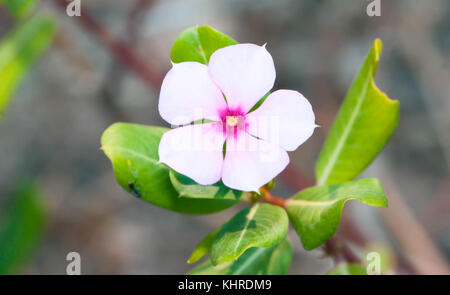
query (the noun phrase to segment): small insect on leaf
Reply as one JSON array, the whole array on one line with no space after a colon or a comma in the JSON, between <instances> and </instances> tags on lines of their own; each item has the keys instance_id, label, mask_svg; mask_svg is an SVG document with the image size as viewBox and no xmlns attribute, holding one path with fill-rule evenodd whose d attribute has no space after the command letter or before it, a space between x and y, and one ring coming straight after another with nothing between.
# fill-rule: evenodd
<instances>
[{"instance_id":1,"label":"small insect on leaf","mask_svg":"<svg viewBox=\"0 0 450 295\"><path fill-rule=\"evenodd\" d=\"M139 198L141 197L141 193L140 192L136 187L134 183L130 182L129 181L128 186L130 189L132 193L135 197Z\"/></svg>"}]
</instances>

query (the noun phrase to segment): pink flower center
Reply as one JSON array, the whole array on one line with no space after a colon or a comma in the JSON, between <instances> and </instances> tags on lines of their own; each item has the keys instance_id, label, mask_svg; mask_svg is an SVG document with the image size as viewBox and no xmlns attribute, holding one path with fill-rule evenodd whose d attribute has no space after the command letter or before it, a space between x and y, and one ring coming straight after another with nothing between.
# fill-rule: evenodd
<instances>
[{"instance_id":1,"label":"pink flower center","mask_svg":"<svg viewBox=\"0 0 450 295\"><path fill-rule=\"evenodd\" d=\"M245 114L240 107L233 109L229 108L219 111L220 116L222 123L222 127L223 133L229 136L233 135L236 139L237 134L241 131L247 129L248 125Z\"/></svg>"}]
</instances>

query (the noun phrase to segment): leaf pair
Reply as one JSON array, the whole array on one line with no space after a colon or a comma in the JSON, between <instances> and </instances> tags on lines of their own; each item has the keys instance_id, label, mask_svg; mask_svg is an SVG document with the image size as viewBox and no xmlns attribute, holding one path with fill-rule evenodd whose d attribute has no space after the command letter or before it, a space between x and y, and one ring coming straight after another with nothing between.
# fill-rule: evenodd
<instances>
[{"instance_id":1,"label":"leaf pair","mask_svg":"<svg viewBox=\"0 0 450 295\"><path fill-rule=\"evenodd\" d=\"M305 189L286 201L286 208L289 219L300 238L305 249L310 250L317 248L331 238L337 230L341 217L343 206L348 200L357 200L365 204L373 206L387 206L387 200L380 182L374 178L369 178L347 182L341 184L317 186ZM264 243L269 243L274 233L278 233L288 227L284 209L266 204L257 204L240 212L221 228L208 235L196 248L189 259L189 263L193 263L211 251L211 260L215 264L235 259L249 247L266 247ZM258 212L253 221L249 217L253 216L252 212ZM249 240L239 237L245 237L249 236Z\"/></svg>"},{"instance_id":2,"label":"leaf pair","mask_svg":"<svg viewBox=\"0 0 450 295\"><path fill-rule=\"evenodd\" d=\"M287 213L294 228L301 239L303 245L306 250L312 250L323 244L333 236L337 229L339 224L343 207L348 200L357 200L365 204L375 206L387 206L387 200L381 185L377 179L373 178L357 180L340 184L319 186L309 188L300 192L286 202ZM194 250L188 262L193 263L200 259L206 254L211 252L211 263L214 265L238 258L247 249L251 247L265 247L275 244L285 235L288 225L285 211L281 208L266 204L257 204L250 208L243 209L228 222L218 229L207 236Z\"/></svg>"}]
</instances>

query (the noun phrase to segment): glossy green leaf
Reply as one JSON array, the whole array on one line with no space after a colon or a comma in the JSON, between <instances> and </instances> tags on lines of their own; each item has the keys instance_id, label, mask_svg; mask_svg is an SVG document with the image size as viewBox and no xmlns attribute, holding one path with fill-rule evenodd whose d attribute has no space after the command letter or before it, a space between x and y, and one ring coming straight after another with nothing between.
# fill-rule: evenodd
<instances>
[{"instance_id":1,"label":"glossy green leaf","mask_svg":"<svg viewBox=\"0 0 450 295\"><path fill-rule=\"evenodd\" d=\"M16 274L20 272L25 264L28 262L37 249L39 245L45 229L45 214L40 195L35 186L30 184L26 184L21 187L11 200L11 203L2 210L0 218L0 274Z\"/></svg>"},{"instance_id":2,"label":"glossy green leaf","mask_svg":"<svg viewBox=\"0 0 450 295\"><path fill-rule=\"evenodd\" d=\"M289 269L292 259L292 249L289 241L287 237L278 245L274 246L274 249L269 259L268 264L264 267L262 267L261 274L270 275L282 275L286 274Z\"/></svg>"},{"instance_id":3,"label":"glossy green leaf","mask_svg":"<svg viewBox=\"0 0 450 295\"><path fill-rule=\"evenodd\" d=\"M383 148L393 133L398 123L399 107L398 101L391 100L375 86L373 79L375 75L383 44L377 39L368 55L348 92L325 142L316 166L316 176L318 184L334 184L352 180L362 172L374 159Z\"/></svg>"},{"instance_id":4,"label":"glossy green leaf","mask_svg":"<svg viewBox=\"0 0 450 295\"><path fill-rule=\"evenodd\" d=\"M9 12L10 13L16 18L22 18L28 15L32 12L36 5L36 0L0 0L0 4L5 5L5 6Z\"/></svg>"},{"instance_id":5,"label":"glossy green leaf","mask_svg":"<svg viewBox=\"0 0 450 295\"><path fill-rule=\"evenodd\" d=\"M55 31L55 25L52 19L41 17L35 17L22 25L3 41L0 44L0 120L5 109L9 103L14 91L33 64L48 46L53 38Z\"/></svg>"},{"instance_id":6,"label":"glossy green leaf","mask_svg":"<svg viewBox=\"0 0 450 295\"><path fill-rule=\"evenodd\" d=\"M332 275L367 275L367 272L365 267L359 264L354 264L340 263L338 266L327 274Z\"/></svg>"},{"instance_id":7,"label":"glossy green leaf","mask_svg":"<svg viewBox=\"0 0 450 295\"><path fill-rule=\"evenodd\" d=\"M244 196L245 192L234 190L227 187L220 181L214 185L210 185L206 186L200 185L193 180L188 177L171 170L170 175L170 179L174 188L179 193L180 197L185 198L210 199L224 199L237 200Z\"/></svg>"},{"instance_id":8,"label":"glossy green leaf","mask_svg":"<svg viewBox=\"0 0 450 295\"><path fill-rule=\"evenodd\" d=\"M285 239L281 242L274 246L266 248L251 248L246 251L236 260L232 262L227 262L214 266L209 259L192 270L187 274L194 275L282 275L287 273L292 259L292 251L291 246L288 240Z\"/></svg>"},{"instance_id":9,"label":"glossy green leaf","mask_svg":"<svg viewBox=\"0 0 450 295\"><path fill-rule=\"evenodd\" d=\"M233 206L238 201L228 200L221 200L180 198L178 193L173 187L170 181L169 176L170 169L165 165L158 162L158 147L162 134L168 130L167 128L139 125L137 124L117 123L110 126L104 133L102 137L102 149L111 161L117 181L126 190L135 196L160 207L181 213L192 214L205 214L217 212Z\"/></svg>"},{"instance_id":10,"label":"glossy green leaf","mask_svg":"<svg viewBox=\"0 0 450 295\"><path fill-rule=\"evenodd\" d=\"M331 238L337 230L344 204L350 200L357 200L365 204L373 206L387 206L387 200L381 185L377 179L373 178L368 178L355 181L347 182L341 184L317 186L309 188L299 192L292 198L286 201L286 205L290 221L300 238L305 249L311 250L321 245Z\"/></svg>"},{"instance_id":11,"label":"glossy green leaf","mask_svg":"<svg viewBox=\"0 0 450 295\"><path fill-rule=\"evenodd\" d=\"M189 61L200 62L198 63L208 64L211 54L218 49L231 45L238 44L233 39L219 32L208 26L199 26L190 28L181 33L177 38L174 43L171 50L171 58L173 62L177 63Z\"/></svg>"},{"instance_id":12,"label":"glossy green leaf","mask_svg":"<svg viewBox=\"0 0 450 295\"><path fill-rule=\"evenodd\" d=\"M194 263L201 259L206 254L210 253L213 242L216 236L220 229L220 227L215 230L206 236L194 249L192 253L187 262L190 264Z\"/></svg>"},{"instance_id":13,"label":"glossy green leaf","mask_svg":"<svg viewBox=\"0 0 450 295\"><path fill-rule=\"evenodd\" d=\"M225 262L235 260L247 249L253 247L270 247L280 242L285 237L288 227L288 216L283 208L268 204L257 203L251 207L242 210L226 223L222 226L214 240L211 250L211 260L214 265Z\"/></svg>"}]
</instances>

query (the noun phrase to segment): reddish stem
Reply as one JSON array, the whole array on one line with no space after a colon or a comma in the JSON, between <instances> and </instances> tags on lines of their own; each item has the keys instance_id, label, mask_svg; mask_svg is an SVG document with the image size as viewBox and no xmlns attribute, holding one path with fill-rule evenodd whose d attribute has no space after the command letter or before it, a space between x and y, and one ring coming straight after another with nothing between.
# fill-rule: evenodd
<instances>
[{"instance_id":1,"label":"reddish stem","mask_svg":"<svg viewBox=\"0 0 450 295\"><path fill-rule=\"evenodd\" d=\"M286 208L285 203L285 199L272 195L266 188L262 187L259 189L262 195L262 199L260 199L264 202L284 208Z\"/></svg>"},{"instance_id":2,"label":"reddish stem","mask_svg":"<svg viewBox=\"0 0 450 295\"><path fill-rule=\"evenodd\" d=\"M72 17L75 19L89 31L94 35L95 35L100 42L110 49L111 52L126 66L135 71L140 78L149 85L158 90L162 82L162 75L149 67L145 60L132 51L125 43L118 39L100 24L91 17L87 10L83 5L81 16ZM68 3L64 0L53 0L59 7L65 11Z\"/></svg>"}]
</instances>

